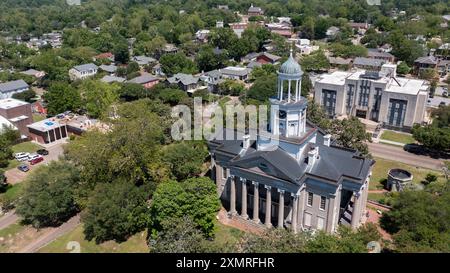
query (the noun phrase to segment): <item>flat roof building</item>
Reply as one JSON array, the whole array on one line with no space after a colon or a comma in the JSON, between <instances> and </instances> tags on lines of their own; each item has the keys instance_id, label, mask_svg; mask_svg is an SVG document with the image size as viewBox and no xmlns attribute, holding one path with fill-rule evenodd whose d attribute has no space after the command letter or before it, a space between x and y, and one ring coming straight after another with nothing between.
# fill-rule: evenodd
<instances>
[{"instance_id":1,"label":"flat roof building","mask_svg":"<svg viewBox=\"0 0 450 273\"><path fill-rule=\"evenodd\" d=\"M31 104L17 99L10 98L8 99L4 99L0 100L0 115L14 125L14 127L18 129L22 137L25 138L29 136L28 130L26 126L32 123L32 113Z\"/></svg>"}]
</instances>

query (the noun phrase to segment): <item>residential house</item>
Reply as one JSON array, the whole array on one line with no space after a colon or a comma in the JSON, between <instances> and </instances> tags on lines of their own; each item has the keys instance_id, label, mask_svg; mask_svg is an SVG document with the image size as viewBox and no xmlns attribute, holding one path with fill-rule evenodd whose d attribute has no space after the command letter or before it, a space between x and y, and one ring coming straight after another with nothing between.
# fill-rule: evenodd
<instances>
[{"instance_id":1,"label":"residential house","mask_svg":"<svg viewBox=\"0 0 450 273\"><path fill-rule=\"evenodd\" d=\"M99 68L104 71L108 73L111 76L115 74L117 70L117 66L113 65L100 65Z\"/></svg>"},{"instance_id":2,"label":"residential house","mask_svg":"<svg viewBox=\"0 0 450 273\"><path fill-rule=\"evenodd\" d=\"M168 78L166 80L168 84L176 84L180 87L179 88L187 92L192 93L198 89L200 85L199 84L199 80L200 78L189 74L179 73L178 73Z\"/></svg>"},{"instance_id":3,"label":"residential house","mask_svg":"<svg viewBox=\"0 0 450 273\"><path fill-rule=\"evenodd\" d=\"M331 66L336 67L348 69L351 67L353 61L351 58L333 57L329 56L331 57L328 57L328 60Z\"/></svg>"},{"instance_id":4,"label":"residential house","mask_svg":"<svg viewBox=\"0 0 450 273\"><path fill-rule=\"evenodd\" d=\"M354 116L365 119L369 119L380 123L384 126L392 129L408 131L416 124L422 124L424 120L429 87L429 82L422 80L401 77L397 77L396 72L396 65L392 64L384 64L381 71L372 71L360 70L347 72L337 71L330 74L325 74L321 75L314 85L315 93L315 102L321 105L330 117L337 117Z\"/></svg>"},{"instance_id":5,"label":"residential house","mask_svg":"<svg viewBox=\"0 0 450 273\"><path fill-rule=\"evenodd\" d=\"M16 81L11 81L3 83L0 83L0 99L4 99L11 98L14 94L23 92L29 90L29 85L23 80L14 80Z\"/></svg>"},{"instance_id":6,"label":"residential house","mask_svg":"<svg viewBox=\"0 0 450 273\"><path fill-rule=\"evenodd\" d=\"M154 86L159 83L159 79L149 74L146 73L142 75L127 81L129 83L134 83L143 85L144 87L148 89L153 87Z\"/></svg>"},{"instance_id":7,"label":"residential house","mask_svg":"<svg viewBox=\"0 0 450 273\"><path fill-rule=\"evenodd\" d=\"M339 28L335 26L331 26L331 27L327 29L326 34L327 39L334 39L340 31L340 29Z\"/></svg>"},{"instance_id":8,"label":"residential house","mask_svg":"<svg viewBox=\"0 0 450 273\"><path fill-rule=\"evenodd\" d=\"M375 71L379 71L384 63L386 63L386 61L378 59L369 58L363 57L356 57L353 62L353 66L362 69L371 70Z\"/></svg>"},{"instance_id":9,"label":"residential house","mask_svg":"<svg viewBox=\"0 0 450 273\"><path fill-rule=\"evenodd\" d=\"M252 3L248 10L248 16L260 16L264 15L264 11L259 7L253 6L253 5Z\"/></svg>"},{"instance_id":10,"label":"residential house","mask_svg":"<svg viewBox=\"0 0 450 273\"><path fill-rule=\"evenodd\" d=\"M416 74L420 74L421 71L426 69L430 69L437 70L437 66L439 62L439 61L436 57L432 56L422 56L424 57L420 57L414 61L414 70Z\"/></svg>"},{"instance_id":11,"label":"residential house","mask_svg":"<svg viewBox=\"0 0 450 273\"><path fill-rule=\"evenodd\" d=\"M355 30L358 34L363 35L364 35L367 30L369 29L370 25L367 23L360 23L350 22L349 25L351 29Z\"/></svg>"},{"instance_id":12,"label":"residential house","mask_svg":"<svg viewBox=\"0 0 450 273\"><path fill-rule=\"evenodd\" d=\"M204 82L207 86L208 91L214 93L216 93L218 90L218 86L223 80L221 71L216 69L216 70L209 71L204 73L200 76L200 80Z\"/></svg>"},{"instance_id":13,"label":"residential house","mask_svg":"<svg viewBox=\"0 0 450 273\"><path fill-rule=\"evenodd\" d=\"M328 233L336 233L340 224L356 229L364 222L371 170L375 161L361 155L358 151L337 146L332 139L319 128L307 121L308 100L300 96L302 69L292 56L282 65L278 74L277 96L271 99L270 123L269 130L245 133L232 129L224 128L207 144L211 155L211 177L216 184L218 194L230 218L238 220L240 223L269 229L273 227L290 229L293 233L309 230L322 230ZM292 94L286 88L289 82L295 87Z\"/></svg>"},{"instance_id":14,"label":"residential house","mask_svg":"<svg viewBox=\"0 0 450 273\"><path fill-rule=\"evenodd\" d=\"M109 52L105 52L107 53L102 53L93 57L93 61L96 61L107 60L111 62L113 62L115 61L115 57L113 53Z\"/></svg>"},{"instance_id":15,"label":"residential house","mask_svg":"<svg viewBox=\"0 0 450 273\"><path fill-rule=\"evenodd\" d=\"M102 82L109 83L117 82L118 83L122 83L126 81L126 79L121 77L119 77L112 75L105 75L101 80Z\"/></svg>"},{"instance_id":16,"label":"residential house","mask_svg":"<svg viewBox=\"0 0 450 273\"><path fill-rule=\"evenodd\" d=\"M219 5L218 4L217 9L223 10L227 10L225 11L229 10L229 9L228 5Z\"/></svg>"},{"instance_id":17,"label":"residential house","mask_svg":"<svg viewBox=\"0 0 450 273\"><path fill-rule=\"evenodd\" d=\"M45 76L47 74L43 71L39 71L34 69L28 69L28 70L20 72L22 74L23 74L35 77L35 78L39 79Z\"/></svg>"},{"instance_id":18,"label":"residential house","mask_svg":"<svg viewBox=\"0 0 450 273\"><path fill-rule=\"evenodd\" d=\"M203 30L198 30L195 34L195 36L196 40L200 42L200 43L204 43L208 42L208 38L210 33L210 30L206 29L201 29Z\"/></svg>"},{"instance_id":19,"label":"residential house","mask_svg":"<svg viewBox=\"0 0 450 273\"><path fill-rule=\"evenodd\" d=\"M244 81L248 80L249 76L251 72L251 69L244 67L238 67L228 66L228 67L221 69L220 72L222 73L222 77L226 79L240 80Z\"/></svg>"},{"instance_id":20,"label":"residential house","mask_svg":"<svg viewBox=\"0 0 450 273\"><path fill-rule=\"evenodd\" d=\"M87 63L89 64L86 64L75 66L69 70L69 76L71 80L76 80L85 79L92 76L96 75L98 71L98 66L92 63Z\"/></svg>"},{"instance_id":21,"label":"residential house","mask_svg":"<svg viewBox=\"0 0 450 273\"><path fill-rule=\"evenodd\" d=\"M388 63L394 63L395 61L395 56L387 52L383 52L383 51L379 49L371 48L372 49L368 49L368 52L367 57L370 58L375 59L382 60Z\"/></svg>"},{"instance_id":22,"label":"residential house","mask_svg":"<svg viewBox=\"0 0 450 273\"><path fill-rule=\"evenodd\" d=\"M277 64L281 57L267 52L263 52L256 57L256 61L262 64Z\"/></svg>"},{"instance_id":23,"label":"residential house","mask_svg":"<svg viewBox=\"0 0 450 273\"><path fill-rule=\"evenodd\" d=\"M130 59L133 61L137 63L141 68L147 65L154 63L158 62L157 61L155 58L149 57L140 55L142 56L134 56Z\"/></svg>"}]
</instances>

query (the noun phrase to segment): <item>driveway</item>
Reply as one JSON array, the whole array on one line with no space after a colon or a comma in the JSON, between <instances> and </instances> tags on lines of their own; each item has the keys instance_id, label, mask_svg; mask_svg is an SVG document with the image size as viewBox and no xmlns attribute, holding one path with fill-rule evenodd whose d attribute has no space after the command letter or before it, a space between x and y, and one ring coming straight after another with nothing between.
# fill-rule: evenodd
<instances>
[{"instance_id":1,"label":"driveway","mask_svg":"<svg viewBox=\"0 0 450 273\"><path fill-rule=\"evenodd\" d=\"M62 142L49 146L45 148L49 151L49 155L45 156L44 157L44 161L35 165L31 165L27 162L22 162L30 167L30 171L26 172L21 171L16 168L11 169L5 172L5 174L7 178L8 183L12 185L22 182L29 174L32 170L38 167L51 161L58 160L59 158L63 153L63 142Z\"/></svg>"},{"instance_id":2,"label":"driveway","mask_svg":"<svg viewBox=\"0 0 450 273\"><path fill-rule=\"evenodd\" d=\"M384 144L376 143L368 143L369 151L373 156L378 157L389 160L401 162L406 164L425 168L438 170L442 170L443 164L443 160L435 159L428 156L421 155L417 155L404 151L403 148Z\"/></svg>"}]
</instances>

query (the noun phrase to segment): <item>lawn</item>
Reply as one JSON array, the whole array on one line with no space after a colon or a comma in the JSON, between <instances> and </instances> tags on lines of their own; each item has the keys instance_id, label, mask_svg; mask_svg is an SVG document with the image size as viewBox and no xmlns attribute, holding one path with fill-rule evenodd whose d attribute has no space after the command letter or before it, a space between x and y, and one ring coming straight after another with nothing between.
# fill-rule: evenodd
<instances>
[{"instance_id":1,"label":"lawn","mask_svg":"<svg viewBox=\"0 0 450 273\"><path fill-rule=\"evenodd\" d=\"M10 246L12 242L16 239L16 235L21 233L25 228L25 226L18 224L20 223L14 223L16 224L12 224L5 228L0 230L0 253L3 253L8 252Z\"/></svg>"},{"instance_id":2,"label":"lawn","mask_svg":"<svg viewBox=\"0 0 450 273\"><path fill-rule=\"evenodd\" d=\"M385 130L381 136L380 138L384 140L387 140L402 143L407 144L412 143L416 142L415 141L411 134L401 133L388 130Z\"/></svg>"},{"instance_id":3,"label":"lawn","mask_svg":"<svg viewBox=\"0 0 450 273\"><path fill-rule=\"evenodd\" d=\"M235 245L242 237L244 234L244 232L235 228L227 226L217 221L216 222L216 229L215 238L213 242L211 243L216 244L219 249L222 248L226 248L227 244L231 245Z\"/></svg>"},{"instance_id":4,"label":"lawn","mask_svg":"<svg viewBox=\"0 0 450 273\"><path fill-rule=\"evenodd\" d=\"M402 163L379 158L374 158L376 162L373 168L372 173L369 190L383 189L382 181L387 178L388 171L393 168L399 168L407 170L413 174L413 183L419 183L424 180L427 174L430 173L434 174L438 176L438 181L444 181L445 179L443 173L436 171L423 168L416 167Z\"/></svg>"},{"instance_id":5,"label":"lawn","mask_svg":"<svg viewBox=\"0 0 450 273\"><path fill-rule=\"evenodd\" d=\"M43 120L47 118L43 115L38 114L34 114L32 115L33 119L33 122L38 122Z\"/></svg>"},{"instance_id":6,"label":"lawn","mask_svg":"<svg viewBox=\"0 0 450 273\"><path fill-rule=\"evenodd\" d=\"M146 231L138 233L131 237L125 242L119 244L113 241L108 241L100 244L96 244L95 241L89 241L85 240L83 232L83 225L79 225L77 228L66 234L58 238L54 241L40 249L39 252L44 253L67 253L71 251L67 249L67 244L72 241L80 243L80 247L81 253L148 253L149 251L146 241L147 233Z\"/></svg>"}]
</instances>

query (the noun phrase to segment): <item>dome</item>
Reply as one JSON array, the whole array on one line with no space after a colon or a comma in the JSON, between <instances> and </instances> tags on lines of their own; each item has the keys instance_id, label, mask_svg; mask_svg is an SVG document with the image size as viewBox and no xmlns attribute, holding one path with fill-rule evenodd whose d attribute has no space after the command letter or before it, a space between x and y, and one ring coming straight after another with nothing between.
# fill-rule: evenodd
<instances>
[{"instance_id":1,"label":"dome","mask_svg":"<svg viewBox=\"0 0 450 273\"><path fill-rule=\"evenodd\" d=\"M293 57L292 53L292 49L289 57L287 61L282 64L280 68L279 73L286 74L297 75L302 73L301 67Z\"/></svg>"}]
</instances>

